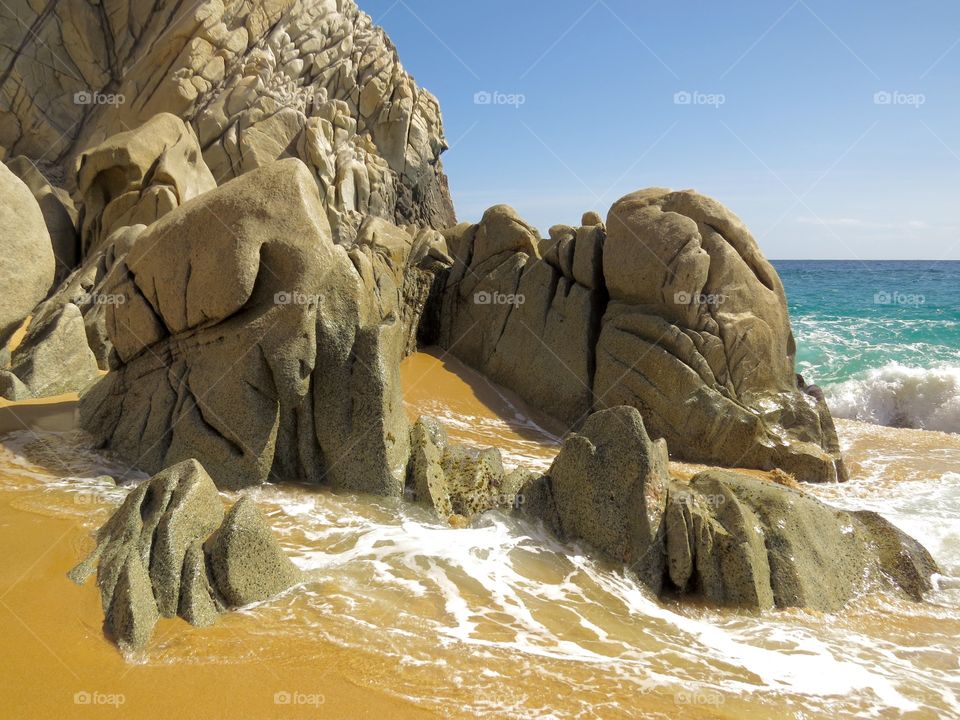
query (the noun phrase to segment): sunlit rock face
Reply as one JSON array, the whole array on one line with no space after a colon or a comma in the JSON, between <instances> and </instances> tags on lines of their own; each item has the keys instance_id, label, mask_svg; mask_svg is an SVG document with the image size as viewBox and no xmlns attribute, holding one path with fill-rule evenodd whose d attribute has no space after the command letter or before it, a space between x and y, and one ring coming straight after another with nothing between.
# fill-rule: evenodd
<instances>
[{"instance_id":1,"label":"sunlit rock face","mask_svg":"<svg viewBox=\"0 0 960 720\"><path fill-rule=\"evenodd\" d=\"M403 70L391 41L351 0L282 0L254 3L235 0L182 3L171 0L108 0L102 4L13 1L6 6L7 19L0 27L0 142L10 158L20 154L36 161L47 176L72 190L77 182L72 170L80 153L114 134L135 128L161 112L171 113L190 123L197 136L207 165L219 183L282 157L298 156L311 169L335 237L352 238L364 214L373 214L401 224L412 223L439 228L455 222L439 155L447 148L438 103Z\"/></svg>"},{"instance_id":2,"label":"sunlit rock face","mask_svg":"<svg viewBox=\"0 0 960 720\"><path fill-rule=\"evenodd\" d=\"M785 470L806 481L830 481L846 477L829 411L816 389L804 387L794 371L795 349L782 283L743 223L720 203L694 192L652 188L625 196L611 207L605 226L594 213L586 213L581 227L553 226L546 241L508 206L491 207L477 225L460 225L445 232L454 261L444 293L440 343L475 367L576 430L591 412L621 405L637 407L651 436L665 439L675 458L720 465Z\"/></svg>"}]
</instances>

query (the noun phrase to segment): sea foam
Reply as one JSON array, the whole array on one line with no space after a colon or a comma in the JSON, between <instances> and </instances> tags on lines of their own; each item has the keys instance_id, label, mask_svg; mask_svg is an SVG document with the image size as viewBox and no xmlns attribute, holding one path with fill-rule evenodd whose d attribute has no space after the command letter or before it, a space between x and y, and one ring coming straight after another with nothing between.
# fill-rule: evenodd
<instances>
[{"instance_id":1,"label":"sea foam","mask_svg":"<svg viewBox=\"0 0 960 720\"><path fill-rule=\"evenodd\" d=\"M896 427L906 427L960 433L960 366L949 366L927 369L906 366L893 362L846 381L824 389L834 416Z\"/></svg>"}]
</instances>

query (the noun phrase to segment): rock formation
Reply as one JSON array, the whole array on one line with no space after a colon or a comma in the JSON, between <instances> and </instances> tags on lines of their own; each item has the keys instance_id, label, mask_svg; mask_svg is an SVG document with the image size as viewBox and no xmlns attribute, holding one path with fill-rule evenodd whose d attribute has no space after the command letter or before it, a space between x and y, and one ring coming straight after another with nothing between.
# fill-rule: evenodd
<instances>
[{"instance_id":1,"label":"rock formation","mask_svg":"<svg viewBox=\"0 0 960 720\"><path fill-rule=\"evenodd\" d=\"M106 306L106 330L119 365L83 398L82 422L101 442L151 473L192 456L204 463L220 487L240 487L263 482L271 476L328 483L337 487L388 495L402 493L408 443L397 369L405 347L395 276L404 268L414 238L392 258L374 243L345 248L334 243L311 173L298 159L285 159L244 175L172 211L143 231L107 280L103 291L124 301Z\"/></svg>"},{"instance_id":2,"label":"rock formation","mask_svg":"<svg viewBox=\"0 0 960 720\"><path fill-rule=\"evenodd\" d=\"M939 570L924 548L876 514L836 510L801 491L745 475L717 470L703 472L687 483L669 479L662 441L651 443L637 409L623 405L591 414L581 433L570 434L546 476L528 480L519 493L531 496L519 506L526 515L542 519L564 539L584 541L612 561L624 564L655 592L698 597L718 605L760 610L776 607L805 607L833 613L859 592L878 587L901 591L918 601L930 587L930 576Z\"/></svg>"},{"instance_id":3,"label":"rock formation","mask_svg":"<svg viewBox=\"0 0 960 720\"><path fill-rule=\"evenodd\" d=\"M505 471L499 449L493 448L477 449L450 443L445 429L436 418L421 416L411 429L410 456L407 474L407 481L415 500L431 506L440 518L449 521L456 516L464 519L501 506L511 507L516 503L521 486L534 476L520 466L509 472Z\"/></svg>"},{"instance_id":4,"label":"rock formation","mask_svg":"<svg viewBox=\"0 0 960 720\"><path fill-rule=\"evenodd\" d=\"M0 144L10 156L22 155L35 161L46 177L74 192L78 183L71 170L80 154L114 134L139 127L159 113L170 113L189 122L201 142L204 160L219 183L284 157L298 157L309 167L337 238L351 238L364 215L440 228L454 223L453 211L439 157L446 147L437 101L403 70L391 41L351 0L281 0L265 3L212 0L186 4L170 0L139 0L92 5L81 3L35 3L13 0L5 6L6 20L0 29Z\"/></svg>"},{"instance_id":5,"label":"rock formation","mask_svg":"<svg viewBox=\"0 0 960 720\"><path fill-rule=\"evenodd\" d=\"M97 544L90 556L70 571L70 577L80 585L96 570L108 635L124 650L139 650L147 645L158 618L179 615L195 625L210 625L223 610L270 598L300 581L300 573L278 546L257 507L247 498L241 498L226 515L216 486L200 464L191 459L170 467L136 487L97 534Z\"/></svg>"},{"instance_id":6,"label":"rock formation","mask_svg":"<svg viewBox=\"0 0 960 720\"><path fill-rule=\"evenodd\" d=\"M5 166L0 165L0 255L0 346L5 346L10 337L31 312L33 308L49 291L54 280L55 262L51 241L41 210L29 188Z\"/></svg>"},{"instance_id":7,"label":"rock formation","mask_svg":"<svg viewBox=\"0 0 960 720\"><path fill-rule=\"evenodd\" d=\"M805 481L830 481L846 478L830 413L823 402L799 388L794 369L795 350L782 283L742 223L717 202L693 192L651 189L627 195L612 206L606 225L554 226L545 241L508 206L491 207L476 226L460 225L446 233L454 260L444 293L440 343L485 374L577 429L592 411L627 404L639 409L652 436L665 439L677 459L734 467L780 468ZM589 212L583 220L593 223L597 218Z\"/></svg>"}]
</instances>

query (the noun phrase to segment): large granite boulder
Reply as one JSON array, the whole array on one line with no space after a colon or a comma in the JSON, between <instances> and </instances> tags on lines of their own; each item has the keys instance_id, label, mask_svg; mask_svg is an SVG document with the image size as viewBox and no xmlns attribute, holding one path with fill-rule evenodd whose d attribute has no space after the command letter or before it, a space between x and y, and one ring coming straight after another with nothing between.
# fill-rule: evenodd
<instances>
[{"instance_id":1,"label":"large granite boulder","mask_svg":"<svg viewBox=\"0 0 960 720\"><path fill-rule=\"evenodd\" d=\"M82 250L72 221L63 195L43 182L36 167L22 156L10 164L33 182L31 189L41 204L48 227L62 236L57 254L58 276L64 276L55 292L33 309L29 330L10 369L34 396L81 390L95 377L97 367L102 370L110 368L112 347L106 328L107 305L123 302L123 296L105 291L106 280L119 259L124 256L144 227L190 199L217 187L201 156L199 144L191 127L171 114L160 114L136 129L114 135L81 156L78 193L82 196ZM23 358L46 358L48 367L60 366L52 382L25 374L30 368L23 368ZM49 329L66 325L71 329L70 342L63 342L63 333L51 333ZM80 322L72 320L79 308ZM96 359L91 373L90 355Z\"/></svg>"},{"instance_id":2,"label":"large granite boulder","mask_svg":"<svg viewBox=\"0 0 960 720\"><path fill-rule=\"evenodd\" d=\"M561 533L565 538L584 540L607 556L631 566L640 578L658 592L662 578L664 517L667 497L665 480L668 466L667 447L663 440L651 441L647 434L641 417L635 408L622 406L592 414L579 432L568 435L548 472L552 497L556 505Z\"/></svg>"},{"instance_id":3,"label":"large granite boulder","mask_svg":"<svg viewBox=\"0 0 960 720\"><path fill-rule=\"evenodd\" d=\"M722 471L707 471L696 476L688 483L670 482L666 516L666 549L670 589L683 595L692 594L717 604L762 610L774 607L803 607L834 613L856 594L879 587L898 589L917 601L931 588L930 577L939 570L927 550L875 513L841 511L831 507L801 491L745 475Z\"/></svg>"},{"instance_id":4,"label":"large granite boulder","mask_svg":"<svg viewBox=\"0 0 960 720\"><path fill-rule=\"evenodd\" d=\"M98 533L95 550L68 573L80 585L96 570L108 635L124 650L140 650L148 644L158 618L178 615L197 625L211 624L222 610L269 598L301 581L300 573L282 552L259 512L248 498L241 498L225 516L218 490L202 466L193 459L173 465L136 487Z\"/></svg>"},{"instance_id":5,"label":"large granite boulder","mask_svg":"<svg viewBox=\"0 0 960 720\"><path fill-rule=\"evenodd\" d=\"M398 365L405 349L400 294L395 278L402 277L408 254L392 259L375 245L335 246L311 172L297 159L286 159L260 168L185 203L146 228L107 276L102 291L124 301L106 305L106 328L117 366L82 399L81 422L98 441L151 473L186 458L199 458L220 487L241 487L276 479L322 482L344 489L388 495L402 494L408 454L408 431L400 390Z\"/></svg>"},{"instance_id":6,"label":"large granite boulder","mask_svg":"<svg viewBox=\"0 0 960 720\"><path fill-rule=\"evenodd\" d=\"M55 260L50 237L39 205L28 187L4 165L0 162L0 286L3 290L0 300L0 347L5 346L10 337L32 310L50 291L55 275Z\"/></svg>"},{"instance_id":7,"label":"large granite boulder","mask_svg":"<svg viewBox=\"0 0 960 720\"><path fill-rule=\"evenodd\" d=\"M10 371L29 390L30 397L39 397L82 392L100 376L97 360L88 343L83 316L78 306L68 302L61 307L58 312L49 316L32 320L21 344L12 352Z\"/></svg>"},{"instance_id":8,"label":"large granite boulder","mask_svg":"<svg viewBox=\"0 0 960 720\"><path fill-rule=\"evenodd\" d=\"M537 245L535 232L504 205L491 208L477 225L462 225L445 231L453 262L443 295L440 345L576 430L591 412L626 404L638 408L651 435L665 439L677 459L731 467L780 468L805 481L829 481L846 478L830 413L821 397L799 382L794 370L795 349L782 283L743 224L719 203L692 191L673 192L655 188L627 195L612 206L606 226L588 212L581 227L557 226Z\"/></svg>"},{"instance_id":9,"label":"large granite boulder","mask_svg":"<svg viewBox=\"0 0 960 720\"><path fill-rule=\"evenodd\" d=\"M546 476L528 477L520 490L520 513L542 521L563 539L586 542L601 556L626 567L654 592L671 597L695 597L717 605L757 610L798 606L832 613L860 593L880 588L900 592L917 601L931 588L930 577L939 570L926 549L875 513L849 512L830 507L798 489L758 478L721 470L704 471L688 482L669 479L664 441L651 442L635 407L621 406L593 413L579 433L569 435Z\"/></svg>"},{"instance_id":10,"label":"large granite boulder","mask_svg":"<svg viewBox=\"0 0 960 720\"><path fill-rule=\"evenodd\" d=\"M55 280L58 285L79 264L81 257L78 232L79 214L71 197L63 188L52 185L31 160L25 157L19 156L7 161L7 167L27 185L40 207L51 241L56 262Z\"/></svg>"},{"instance_id":11,"label":"large granite boulder","mask_svg":"<svg viewBox=\"0 0 960 720\"><path fill-rule=\"evenodd\" d=\"M136 128L159 113L170 113L188 122L198 136L206 163L220 183L284 157L298 157L309 167L337 239L351 239L363 217L370 214L401 224L412 223L439 228L455 222L439 156L447 148L437 101L403 70L391 40L352 2L278 0L258 3L207 0L187 6L177 0L139 0L102 7L85 3L38 4L24 0L11 0L5 7L6 20L0 27L0 65L6 69L0 80L0 146L36 161L47 176L74 192L76 180L70 171L80 154L118 132ZM84 242L105 237L85 221ZM170 198L159 191L153 197L162 205ZM129 213L130 198L115 210Z\"/></svg>"},{"instance_id":12,"label":"large granite boulder","mask_svg":"<svg viewBox=\"0 0 960 720\"><path fill-rule=\"evenodd\" d=\"M183 203L216 187L217 183L201 156L201 149L193 128L171 113L159 113L137 128L116 134L82 153L79 160L78 191L83 200L83 216L81 232L82 255L86 257L99 247L105 239L121 228L138 225L149 225Z\"/></svg>"}]
</instances>

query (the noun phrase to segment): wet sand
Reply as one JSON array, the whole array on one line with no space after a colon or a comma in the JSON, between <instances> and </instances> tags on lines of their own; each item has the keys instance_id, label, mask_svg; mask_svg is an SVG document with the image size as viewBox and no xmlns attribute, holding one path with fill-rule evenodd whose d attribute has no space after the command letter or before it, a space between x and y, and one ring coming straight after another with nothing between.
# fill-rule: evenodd
<instances>
[{"instance_id":1,"label":"wet sand","mask_svg":"<svg viewBox=\"0 0 960 720\"><path fill-rule=\"evenodd\" d=\"M5 667L0 676L0 714L8 718L105 717L118 706L124 717L153 718L191 717L204 718L332 717L399 718L430 718L438 715L363 684L367 662L372 670L383 664L379 658L310 638L288 652L251 632L258 622L254 615L226 614L213 628L197 629L178 619L162 620L156 630L153 642L164 645L174 662L127 661L103 636L99 594L92 580L80 588L65 578L67 571L94 546L82 516L56 517L44 511L50 500L40 488L34 491L0 492L0 547L5 549L0 575L0 614L3 618L0 645ZM223 648L223 663L194 663L176 656L193 645ZM91 501L80 509L105 521L112 507ZM302 706L275 703L275 693L298 693ZM86 693L91 703L82 704Z\"/></svg>"},{"instance_id":2,"label":"wet sand","mask_svg":"<svg viewBox=\"0 0 960 720\"><path fill-rule=\"evenodd\" d=\"M223 615L213 628L194 628L179 619L162 620L146 653L126 658L103 636L99 595L92 580L78 588L64 574L93 547L92 532L106 520L125 492L90 478L110 470L86 466L87 458L32 465L19 445L33 438L21 431L19 440L0 445L0 542L5 558L0 574L1 651L8 660L0 679L0 706L9 717L112 717L118 702L123 717L167 718L184 715L215 718L496 717L572 717L829 718L876 710L879 717L932 717L950 713L938 691L957 682L955 639L960 633L960 613L936 605L920 606L887 597L864 597L836 617L790 609L764 618L691 606L657 605L613 571L561 548L502 517L461 531L443 527L424 509L397 501L347 496L298 485L252 490L287 551L308 573L311 581L264 605ZM455 441L504 447L508 461L545 468L556 454L563 429L453 359L433 352L413 355L402 368L408 414L441 416ZM921 480L960 468L960 436L896 430L842 420L840 431L856 480L852 486L807 490L876 501L876 483L888 490L930 486ZM76 400L62 398L0 409L14 425L68 427ZM808 681L828 693L824 698L768 688L773 679L792 677L808 660L817 667ZM870 697L872 691L888 699L887 676L896 678L923 707L913 714ZM890 664L877 678L859 679L851 664ZM699 467L672 462L672 473L685 478ZM877 690L845 690L861 681ZM54 445L64 436L39 433ZM753 660L753 653L773 652L769 659Z\"/></svg>"}]
</instances>

